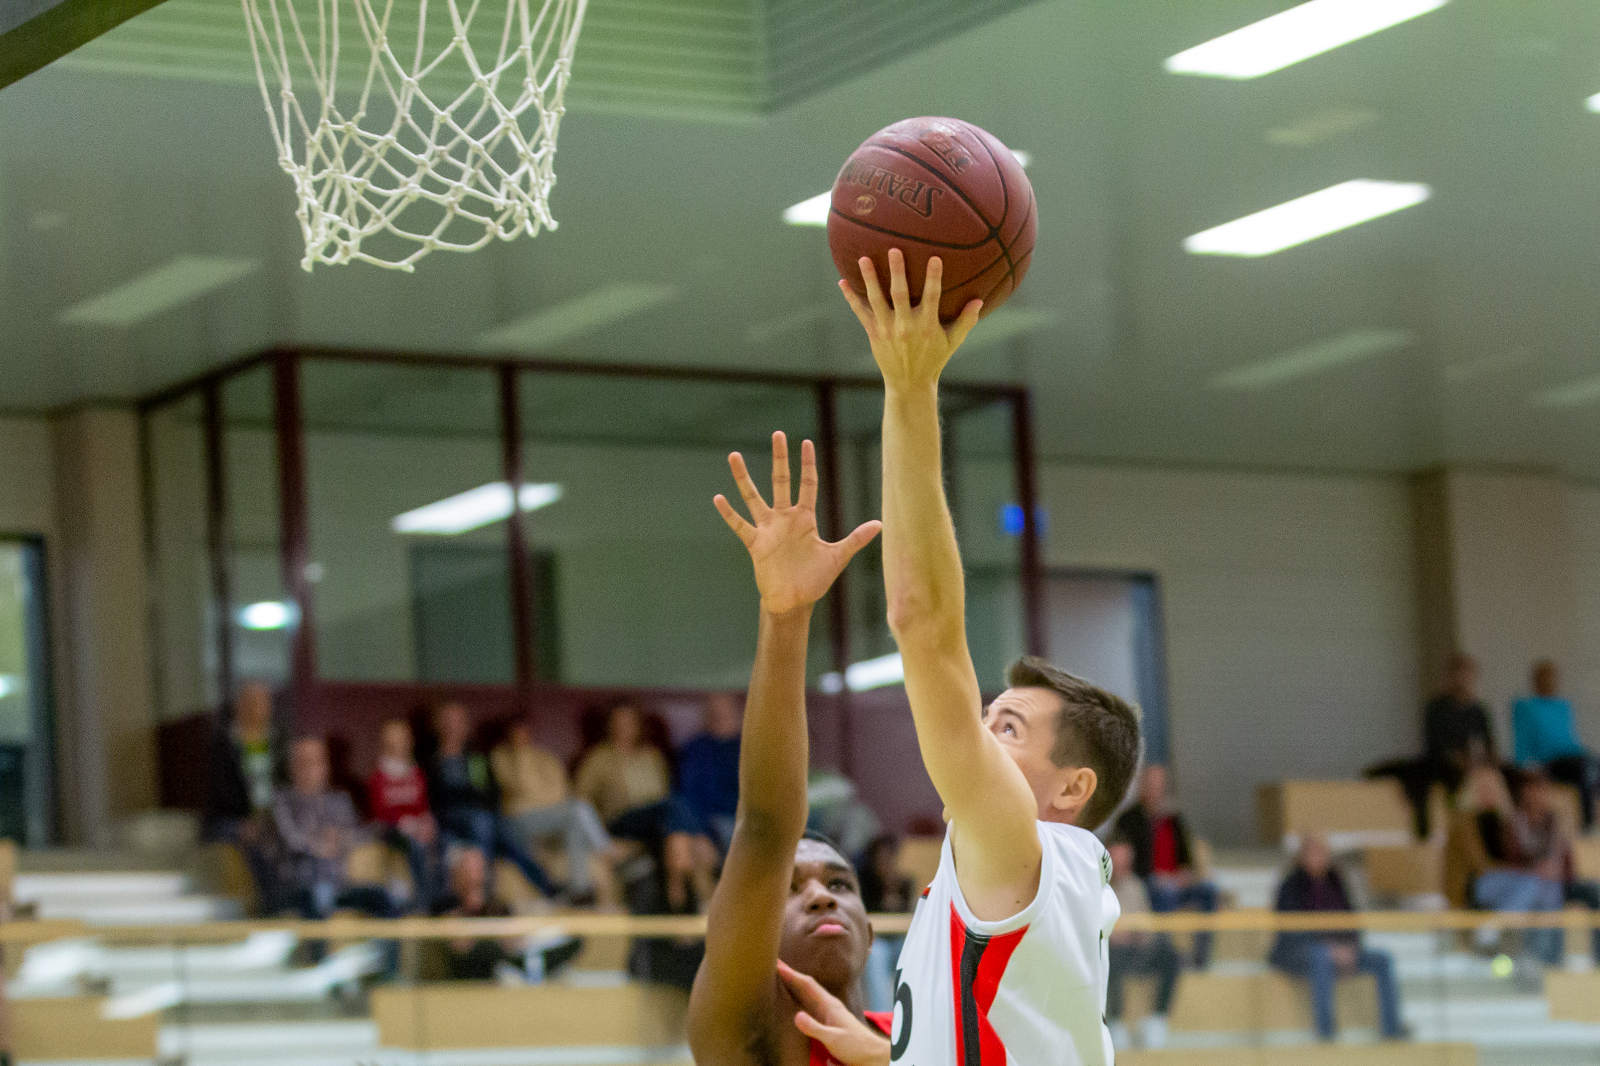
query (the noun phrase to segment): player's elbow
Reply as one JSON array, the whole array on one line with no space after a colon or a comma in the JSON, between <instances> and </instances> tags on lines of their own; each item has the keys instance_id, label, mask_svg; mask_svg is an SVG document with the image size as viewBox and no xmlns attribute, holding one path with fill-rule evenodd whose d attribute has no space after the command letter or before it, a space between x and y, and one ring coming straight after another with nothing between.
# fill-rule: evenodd
<instances>
[{"instance_id":1,"label":"player's elbow","mask_svg":"<svg viewBox=\"0 0 1600 1066\"><path fill-rule=\"evenodd\" d=\"M806 824L806 810L801 807L792 812L772 810L753 805L747 807L742 805L736 817L735 834L747 846L761 850L792 851L797 841L804 835Z\"/></svg>"},{"instance_id":2,"label":"player's elbow","mask_svg":"<svg viewBox=\"0 0 1600 1066\"><path fill-rule=\"evenodd\" d=\"M927 590L900 592L890 597L888 619L890 630L900 645L930 643L944 639L954 625L958 636L962 618L962 608L960 603Z\"/></svg>"}]
</instances>

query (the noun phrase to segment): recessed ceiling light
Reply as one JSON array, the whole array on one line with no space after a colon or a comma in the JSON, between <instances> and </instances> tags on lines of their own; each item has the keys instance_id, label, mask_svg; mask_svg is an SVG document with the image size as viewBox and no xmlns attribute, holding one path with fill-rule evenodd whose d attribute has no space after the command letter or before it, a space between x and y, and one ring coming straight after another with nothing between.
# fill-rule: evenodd
<instances>
[{"instance_id":1,"label":"recessed ceiling light","mask_svg":"<svg viewBox=\"0 0 1600 1066\"><path fill-rule=\"evenodd\" d=\"M1600 93L1595 94L1586 99L1585 104L1587 110L1596 113L1600 113Z\"/></svg>"},{"instance_id":2,"label":"recessed ceiling light","mask_svg":"<svg viewBox=\"0 0 1600 1066\"><path fill-rule=\"evenodd\" d=\"M831 203L831 190L798 202L783 211L782 218L786 224L801 226L826 226ZM1031 162L1031 154L1025 150L1011 149L1013 155L1022 167L1027 168Z\"/></svg>"},{"instance_id":3,"label":"recessed ceiling light","mask_svg":"<svg viewBox=\"0 0 1600 1066\"><path fill-rule=\"evenodd\" d=\"M21 685L19 679L14 675L4 674L0 674L0 699L11 695L21 690Z\"/></svg>"},{"instance_id":4,"label":"recessed ceiling light","mask_svg":"<svg viewBox=\"0 0 1600 1066\"><path fill-rule=\"evenodd\" d=\"M1213 388L1231 390L1254 390L1405 348L1412 342L1410 331L1387 329L1354 329L1330 339L1299 347L1225 372L1215 377L1210 384Z\"/></svg>"},{"instance_id":5,"label":"recessed ceiling light","mask_svg":"<svg viewBox=\"0 0 1600 1066\"><path fill-rule=\"evenodd\" d=\"M1312 0L1172 56L1163 65L1172 73L1239 79L1260 77L1442 7L1449 0Z\"/></svg>"},{"instance_id":6,"label":"recessed ceiling light","mask_svg":"<svg viewBox=\"0 0 1600 1066\"><path fill-rule=\"evenodd\" d=\"M1324 189L1190 236L1183 243L1186 250L1194 254L1257 256L1271 254L1423 202L1432 192L1428 185L1357 179Z\"/></svg>"},{"instance_id":7,"label":"recessed ceiling light","mask_svg":"<svg viewBox=\"0 0 1600 1066\"><path fill-rule=\"evenodd\" d=\"M474 488L428 505L397 515L390 524L394 532L451 535L462 533L509 517L513 511L511 488L508 482L494 482ZM533 511L555 502L562 497L562 487L556 484L523 484L517 495L522 511Z\"/></svg>"},{"instance_id":8,"label":"recessed ceiling light","mask_svg":"<svg viewBox=\"0 0 1600 1066\"><path fill-rule=\"evenodd\" d=\"M128 328L166 311L190 302L257 270L261 266L257 259L220 255L180 255L163 265L138 276L95 297L83 301L61 312L57 320L63 324Z\"/></svg>"},{"instance_id":9,"label":"recessed ceiling light","mask_svg":"<svg viewBox=\"0 0 1600 1066\"><path fill-rule=\"evenodd\" d=\"M239 611L239 624L244 628L255 631L270 631L286 628L293 623L296 613L292 605L277 601L263 601L248 605Z\"/></svg>"}]
</instances>

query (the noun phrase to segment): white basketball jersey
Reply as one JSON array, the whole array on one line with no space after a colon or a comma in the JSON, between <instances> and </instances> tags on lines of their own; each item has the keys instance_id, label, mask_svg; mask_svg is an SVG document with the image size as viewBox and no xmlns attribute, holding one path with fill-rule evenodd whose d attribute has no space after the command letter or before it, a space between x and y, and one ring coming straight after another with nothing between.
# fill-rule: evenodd
<instances>
[{"instance_id":1,"label":"white basketball jersey","mask_svg":"<svg viewBox=\"0 0 1600 1066\"><path fill-rule=\"evenodd\" d=\"M1110 883L1110 858L1095 835L1076 827L1040 821L1042 864L1038 894L1021 913L1000 922L979 921L969 910L958 883L948 831L936 877L918 903L899 961L890 1061L907 1066L1107 1066L1114 1056L1104 1017L1108 963L1107 940L1121 911Z\"/></svg>"}]
</instances>

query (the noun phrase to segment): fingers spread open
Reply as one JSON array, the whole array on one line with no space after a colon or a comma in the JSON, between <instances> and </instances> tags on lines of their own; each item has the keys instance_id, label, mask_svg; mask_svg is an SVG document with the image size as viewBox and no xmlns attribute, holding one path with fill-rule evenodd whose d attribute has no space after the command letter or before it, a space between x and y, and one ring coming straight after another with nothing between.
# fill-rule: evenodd
<instances>
[{"instance_id":1,"label":"fingers spread open","mask_svg":"<svg viewBox=\"0 0 1600 1066\"><path fill-rule=\"evenodd\" d=\"M919 307L922 313L937 318L942 289L942 261L940 257L935 256L930 258L927 265L924 289Z\"/></svg>"},{"instance_id":2,"label":"fingers spread open","mask_svg":"<svg viewBox=\"0 0 1600 1066\"><path fill-rule=\"evenodd\" d=\"M831 997L813 977L795 970L780 960L778 966L780 976L799 1003L809 1011L826 1014L826 1008Z\"/></svg>"},{"instance_id":3,"label":"fingers spread open","mask_svg":"<svg viewBox=\"0 0 1600 1066\"><path fill-rule=\"evenodd\" d=\"M772 460L773 464L772 483L773 496L772 507L779 509L788 508L791 504L791 475L788 457L786 435L781 431L775 431L772 438Z\"/></svg>"},{"instance_id":4,"label":"fingers spread open","mask_svg":"<svg viewBox=\"0 0 1600 1066\"><path fill-rule=\"evenodd\" d=\"M966 304L960 316L948 329L947 333L953 350L960 345L978 322L982 307L982 301L975 299Z\"/></svg>"},{"instance_id":5,"label":"fingers spread open","mask_svg":"<svg viewBox=\"0 0 1600 1066\"><path fill-rule=\"evenodd\" d=\"M891 248L888 253L890 276L890 291L894 310L899 317L909 314L911 307L908 283L906 277L904 255L898 248Z\"/></svg>"},{"instance_id":6,"label":"fingers spread open","mask_svg":"<svg viewBox=\"0 0 1600 1066\"><path fill-rule=\"evenodd\" d=\"M714 496L713 503L724 520L736 535L748 546L753 540L756 534L755 528L742 518L723 495L719 494Z\"/></svg>"},{"instance_id":7,"label":"fingers spread open","mask_svg":"<svg viewBox=\"0 0 1600 1066\"><path fill-rule=\"evenodd\" d=\"M871 258L863 256L858 263L866 290L868 303L877 320L885 320L890 313L891 309L880 284Z\"/></svg>"},{"instance_id":8,"label":"fingers spread open","mask_svg":"<svg viewBox=\"0 0 1600 1066\"><path fill-rule=\"evenodd\" d=\"M745 502L753 519L759 524L770 511L752 480L741 454L733 451L729 456L729 464L742 498Z\"/></svg>"},{"instance_id":9,"label":"fingers spread open","mask_svg":"<svg viewBox=\"0 0 1600 1066\"><path fill-rule=\"evenodd\" d=\"M872 520L859 526L846 537L840 544L844 551L847 560L852 557L871 542L882 529L882 521Z\"/></svg>"},{"instance_id":10,"label":"fingers spread open","mask_svg":"<svg viewBox=\"0 0 1600 1066\"><path fill-rule=\"evenodd\" d=\"M807 438L802 444L801 484L797 506L805 510L815 510L818 492L818 477L814 444Z\"/></svg>"},{"instance_id":11,"label":"fingers spread open","mask_svg":"<svg viewBox=\"0 0 1600 1066\"><path fill-rule=\"evenodd\" d=\"M842 292L853 312L871 338L875 325L875 319L870 308L860 295L858 295L846 280L841 279L839 285Z\"/></svg>"},{"instance_id":12,"label":"fingers spread open","mask_svg":"<svg viewBox=\"0 0 1600 1066\"><path fill-rule=\"evenodd\" d=\"M808 1037L826 1042L823 1038L833 1036L837 1032L820 1023L807 1012L803 1011L797 1013L794 1020L797 1028Z\"/></svg>"}]
</instances>

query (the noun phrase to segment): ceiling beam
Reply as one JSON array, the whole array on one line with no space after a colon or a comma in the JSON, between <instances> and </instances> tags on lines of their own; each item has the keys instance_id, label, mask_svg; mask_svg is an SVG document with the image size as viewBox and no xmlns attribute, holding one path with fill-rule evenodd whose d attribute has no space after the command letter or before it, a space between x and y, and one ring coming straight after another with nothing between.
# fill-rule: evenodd
<instances>
[{"instance_id":1,"label":"ceiling beam","mask_svg":"<svg viewBox=\"0 0 1600 1066\"><path fill-rule=\"evenodd\" d=\"M163 0L11 0L0 8L0 88L4 88L98 37L131 18L159 4Z\"/></svg>"}]
</instances>

